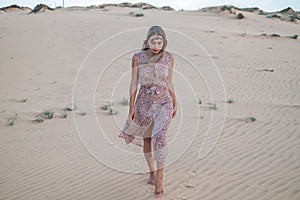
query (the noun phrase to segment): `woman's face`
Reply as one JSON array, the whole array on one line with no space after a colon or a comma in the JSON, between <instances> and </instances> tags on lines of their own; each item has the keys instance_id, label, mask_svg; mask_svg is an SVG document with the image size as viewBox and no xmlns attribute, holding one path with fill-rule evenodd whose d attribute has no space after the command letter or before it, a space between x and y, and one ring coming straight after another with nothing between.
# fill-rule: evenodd
<instances>
[{"instance_id":1,"label":"woman's face","mask_svg":"<svg viewBox=\"0 0 300 200\"><path fill-rule=\"evenodd\" d=\"M159 53L163 46L163 37L159 35L153 35L148 39L148 43L149 47L154 54L155 54Z\"/></svg>"}]
</instances>

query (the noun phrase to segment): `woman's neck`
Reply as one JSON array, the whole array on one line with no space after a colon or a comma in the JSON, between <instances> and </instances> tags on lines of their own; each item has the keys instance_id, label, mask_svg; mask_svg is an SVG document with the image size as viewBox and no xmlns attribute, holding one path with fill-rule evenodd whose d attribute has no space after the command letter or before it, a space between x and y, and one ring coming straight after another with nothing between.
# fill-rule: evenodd
<instances>
[{"instance_id":1,"label":"woman's neck","mask_svg":"<svg viewBox=\"0 0 300 200\"><path fill-rule=\"evenodd\" d=\"M151 49L147 49L146 51L146 55L148 59L149 59L155 55L161 54L160 53L162 50L156 54L151 51Z\"/></svg>"}]
</instances>

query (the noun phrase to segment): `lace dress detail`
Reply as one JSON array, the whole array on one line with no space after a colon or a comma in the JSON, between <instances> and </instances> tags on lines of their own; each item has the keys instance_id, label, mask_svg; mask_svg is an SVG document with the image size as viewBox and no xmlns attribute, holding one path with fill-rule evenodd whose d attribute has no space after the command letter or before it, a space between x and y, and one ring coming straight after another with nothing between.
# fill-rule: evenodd
<instances>
[{"instance_id":1,"label":"lace dress detail","mask_svg":"<svg viewBox=\"0 0 300 200\"><path fill-rule=\"evenodd\" d=\"M146 55L146 51L141 51L134 54L138 59L138 82L140 86L136 99L134 107L135 108L134 115L134 119L132 120L128 117L122 130L119 136L120 137L125 139L126 144L132 143L139 146L143 146L143 137L149 137L144 134L153 122L153 129L151 134L152 148L152 155L155 160L161 163L165 163L168 151L167 146L167 132L172 118L173 110L173 103L169 91L167 81L169 70L173 55L170 53L165 51L163 56L154 66L150 67L144 62L147 58Z\"/></svg>"}]
</instances>

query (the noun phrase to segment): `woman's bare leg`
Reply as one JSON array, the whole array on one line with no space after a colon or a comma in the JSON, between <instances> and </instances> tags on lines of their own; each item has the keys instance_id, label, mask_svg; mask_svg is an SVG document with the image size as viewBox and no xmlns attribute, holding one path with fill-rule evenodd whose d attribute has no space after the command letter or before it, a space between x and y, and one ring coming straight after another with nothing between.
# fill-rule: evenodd
<instances>
[{"instance_id":1,"label":"woman's bare leg","mask_svg":"<svg viewBox=\"0 0 300 200\"><path fill-rule=\"evenodd\" d=\"M155 185L156 172L153 156L152 158L151 147L151 135L153 127L153 123L152 124L149 128L145 134L145 136L150 136L146 138L143 138L144 142L143 150L145 159L146 159L150 172L150 178L148 182L148 184Z\"/></svg>"},{"instance_id":2,"label":"woman's bare leg","mask_svg":"<svg viewBox=\"0 0 300 200\"><path fill-rule=\"evenodd\" d=\"M154 194L155 198L159 198L163 196L164 195L163 184L163 173L164 165L160 163L157 162L156 180L155 183L155 192Z\"/></svg>"}]
</instances>

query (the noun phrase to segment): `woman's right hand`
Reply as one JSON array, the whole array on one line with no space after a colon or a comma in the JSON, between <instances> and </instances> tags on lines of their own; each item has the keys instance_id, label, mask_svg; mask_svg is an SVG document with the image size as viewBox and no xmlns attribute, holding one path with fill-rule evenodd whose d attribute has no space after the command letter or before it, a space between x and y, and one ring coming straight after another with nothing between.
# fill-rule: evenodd
<instances>
[{"instance_id":1,"label":"woman's right hand","mask_svg":"<svg viewBox=\"0 0 300 200\"><path fill-rule=\"evenodd\" d=\"M129 117L132 121L134 117L134 108L131 108L129 112Z\"/></svg>"}]
</instances>

